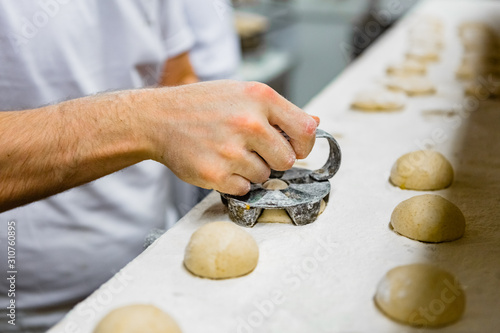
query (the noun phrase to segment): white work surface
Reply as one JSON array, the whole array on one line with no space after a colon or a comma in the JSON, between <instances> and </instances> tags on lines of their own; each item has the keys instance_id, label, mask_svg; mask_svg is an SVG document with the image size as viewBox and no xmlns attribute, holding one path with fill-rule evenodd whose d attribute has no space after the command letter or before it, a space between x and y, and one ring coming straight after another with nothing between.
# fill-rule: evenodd
<instances>
[{"instance_id":1,"label":"white work surface","mask_svg":"<svg viewBox=\"0 0 500 333\"><path fill-rule=\"evenodd\" d=\"M453 273L465 287L467 303L465 314L457 323L431 332L499 332L500 325L500 102L483 101L477 111L469 112L463 96L463 84L453 77L463 52L457 34L457 25L464 20L478 20L491 23L500 22L500 1L426 1L415 10L419 13L432 13L445 23L446 45L441 54L441 61L431 66L429 76L437 85L437 95L411 98L404 111L388 113L368 113L350 110L349 105L355 92L383 77L386 65L403 58L410 16L389 32L306 107L307 112L321 117L321 128L336 136L343 151L341 171L331 180L332 190L326 211L312 224L300 227L281 224L257 224L253 229L244 229L252 234L259 246L260 256L257 268L247 276L225 280L210 280L193 276L183 266L184 250L192 233L201 226L212 221L229 220L217 193L213 193L135 260L67 315L51 332L91 332L99 320L113 308L135 303L153 303L173 316L185 333L196 332L318 332L424 332L395 322L382 315L374 304L373 298L378 282L387 271L396 266L422 262L432 263ZM426 193L399 189L388 182L391 166L402 154L422 148L422 144L431 142L432 148L448 157L455 169L455 181L449 189L433 192L447 198L460 207L466 217L467 225L464 237L454 242L430 244L410 240L391 231L388 225L393 208L404 199ZM326 140L319 138L311 158L300 166L318 167L325 161L328 148Z\"/></svg>"}]
</instances>

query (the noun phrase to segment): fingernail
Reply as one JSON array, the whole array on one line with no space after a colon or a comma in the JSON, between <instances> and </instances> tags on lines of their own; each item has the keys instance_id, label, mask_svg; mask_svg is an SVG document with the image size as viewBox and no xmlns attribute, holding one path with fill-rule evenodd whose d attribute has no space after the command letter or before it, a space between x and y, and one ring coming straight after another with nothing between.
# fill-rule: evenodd
<instances>
[{"instance_id":1,"label":"fingernail","mask_svg":"<svg viewBox=\"0 0 500 333\"><path fill-rule=\"evenodd\" d=\"M317 126L318 128L319 122L319 118L314 116L311 116L311 118L315 121L309 121L307 124L306 132L311 135L315 133Z\"/></svg>"},{"instance_id":2,"label":"fingernail","mask_svg":"<svg viewBox=\"0 0 500 333\"><path fill-rule=\"evenodd\" d=\"M312 115L311 116L316 122L318 126L320 123L320 118L316 116Z\"/></svg>"}]
</instances>

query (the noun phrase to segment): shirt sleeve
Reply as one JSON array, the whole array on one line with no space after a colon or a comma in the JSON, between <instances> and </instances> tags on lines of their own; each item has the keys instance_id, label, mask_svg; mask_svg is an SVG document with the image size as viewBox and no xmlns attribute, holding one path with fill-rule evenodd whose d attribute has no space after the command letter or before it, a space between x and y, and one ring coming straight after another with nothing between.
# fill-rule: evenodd
<instances>
[{"instance_id":1,"label":"shirt sleeve","mask_svg":"<svg viewBox=\"0 0 500 333\"><path fill-rule=\"evenodd\" d=\"M162 4L163 6L159 12L159 21L161 25L163 42L167 57L167 58L171 58L188 51L193 47L195 40L194 35L188 25L182 4L182 0L164 0Z\"/></svg>"}]
</instances>

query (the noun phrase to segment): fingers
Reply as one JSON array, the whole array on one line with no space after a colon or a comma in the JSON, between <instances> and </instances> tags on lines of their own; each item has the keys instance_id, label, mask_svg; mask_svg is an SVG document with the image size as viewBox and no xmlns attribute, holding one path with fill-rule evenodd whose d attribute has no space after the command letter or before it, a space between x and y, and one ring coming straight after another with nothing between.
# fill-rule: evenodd
<instances>
[{"instance_id":1,"label":"fingers","mask_svg":"<svg viewBox=\"0 0 500 333\"><path fill-rule=\"evenodd\" d=\"M279 126L289 137L289 141L295 153L297 158L301 159L306 157L311 151L315 141L315 131L319 123L319 117L312 117L277 93L271 88L263 84L255 83L249 83L247 87L247 92L254 96L262 102L267 109L267 117L270 124Z\"/></svg>"},{"instance_id":2,"label":"fingers","mask_svg":"<svg viewBox=\"0 0 500 333\"><path fill-rule=\"evenodd\" d=\"M266 162L258 155L254 152L251 152L244 149L239 149L234 146L228 145L222 154L213 159L208 159L213 162L208 163L202 168L198 178L203 179L202 187L215 189L224 193L236 195L244 195L250 190L250 182L255 183L261 183L267 180L270 175L270 169Z\"/></svg>"},{"instance_id":3,"label":"fingers","mask_svg":"<svg viewBox=\"0 0 500 333\"><path fill-rule=\"evenodd\" d=\"M198 175L195 176L192 183L203 188L216 190L223 193L240 196L249 192L251 184L249 180L241 175L232 173L233 168L229 168L229 164L221 163L213 164L215 163L209 163L204 167L199 169Z\"/></svg>"},{"instance_id":4,"label":"fingers","mask_svg":"<svg viewBox=\"0 0 500 333\"><path fill-rule=\"evenodd\" d=\"M296 159L296 153L286 138L276 129L268 124L263 125L263 129L259 135L255 135L251 137L249 145L250 149L253 150L265 160L271 169L282 171L290 169L293 165Z\"/></svg>"},{"instance_id":5,"label":"fingers","mask_svg":"<svg viewBox=\"0 0 500 333\"><path fill-rule=\"evenodd\" d=\"M283 99L284 101L278 105L274 105L271 110L269 116L270 124L279 126L289 137L289 141L295 152L297 158L302 159L308 156L315 142L315 134L318 123L316 120L291 103Z\"/></svg>"},{"instance_id":6,"label":"fingers","mask_svg":"<svg viewBox=\"0 0 500 333\"><path fill-rule=\"evenodd\" d=\"M250 191L250 187L251 185L249 180L241 176L242 175L233 174L228 177L226 183L220 184L220 188L214 188L223 193L229 194L231 195L242 196L246 194Z\"/></svg>"},{"instance_id":7,"label":"fingers","mask_svg":"<svg viewBox=\"0 0 500 333\"><path fill-rule=\"evenodd\" d=\"M247 152L244 157L234 168L235 174L239 175L250 181L254 183L260 183L264 182L269 178L271 171L269 166L260 156L253 152Z\"/></svg>"},{"instance_id":8,"label":"fingers","mask_svg":"<svg viewBox=\"0 0 500 333\"><path fill-rule=\"evenodd\" d=\"M317 125L318 127L320 123L320 118L316 116L312 115L310 116L316 121Z\"/></svg>"},{"instance_id":9,"label":"fingers","mask_svg":"<svg viewBox=\"0 0 500 333\"><path fill-rule=\"evenodd\" d=\"M168 166L181 178L202 187L215 189L222 192L235 195L243 195L250 190L250 182L259 183L264 182L269 177L270 169L285 170L291 168L296 158L305 158L311 150L315 140L315 131L320 119L311 117L264 84L224 81L194 84L187 88L170 88L173 95L168 101L167 112L161 103L161 111L157 111L151 123L156 124L159 117L167 130L153 131L157 133L168 133L167 138L163 135L153 139L155 143L162 148L158 158ZM286 133L289 141L272 126L276 126Z\"/></svg>"}]
</instances>

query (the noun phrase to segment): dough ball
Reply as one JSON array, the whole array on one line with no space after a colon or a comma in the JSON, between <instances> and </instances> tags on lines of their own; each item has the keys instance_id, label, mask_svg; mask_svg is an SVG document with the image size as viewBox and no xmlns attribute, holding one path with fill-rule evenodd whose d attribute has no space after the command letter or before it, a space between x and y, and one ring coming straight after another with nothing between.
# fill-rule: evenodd
<instances>
[{"instance_id":1,"label":"dough ball","mask_svg":"<svg viewBox=\"0 0 500 333\"><path fill-rule=\"evenodd\" d=\"M425 49L429 49L438 51L442 49L444 46L443 38L440 37L442 36L434 36L433 38L429 38L429 36L425 36L421 34L413 34L408 37L410 38L409 39L410 49L414 48Z\"/></svg>"},{"instance_id":2,"label":"dough ball","mask_svg":"<svg viewBox=\"0 0 500 333\"><path fill-rule=\"evenodd\" d=\"M481 100L492 98L496 98L500 96L500 86L492 84L484 84L484 82L476 81L477 82L472 82L465 86L465 94L470 96L474 96Z\"/></svg>"},{"instance_id":3,"label":"dough ball","mask_svg":"<svg viewBox=\"0 0 500 333\"><path fill-rule=\"evenodd\" d=\"M293 224L293 222L288 214L285 209L264 209L257 221L259 223L286 223ZM320 210L318 216L322 214L326 207L326 202L323 200L321 200L320 205Z\"/></svg>"},{"instance_id":4,"label":"dough ball","mask_svg":"<svg viewBox=\"0 0 500 333\"><path fill-rule=\"evenodd\" d=\"M435 48L419 45L418 46L414 46L410 47L406 55L408 60L409 59L424 62L438 61L439 59L439 51Z\"/></svg>"},{"instance_id":5,"label":"dough ball","mask_svg":"<svg viewBox=\"0 0 500 333\"><path fill-rule=\"evenodd\" d=\"M436 92L434 84L428 79L424 77L396 77L390 79L386 82L386 86L390 89L406 92L405 93L410 96L417 95L432 94Z\"/></svg>"},{"instance_id":6,"label":"dough ball","mask_svg":"<svg viewBox=\"0 0 500 333\"><path fill-rule=\"evenodd\" d=\"M411 60L405 60L405 61L391 65L387 67L387 74L394 76L401 76L405 77L406 76L423 75L427 72L427 68L425 64L417 61Z\"/></svg>"},{"instance_id":7,"label":"dough ball","mask_svg":"<svg viewBox=\"0 0 500 333\"><path fill-rule=\"evenodd\" d=\"M257 264L259 255L258 245L251 235L232 222L221 221L209 223L201 227L193 233L185 251L184 263L186 268L192 273L198 276L215 279L233 278L247 274L254 270Z\"/></svg>"},{"instance_id":8,"label":"dough ball","mask_svg":"<svg viewBox=\"0 0 500 333\"><path fill-rule=\"evenodd\" d=\"M180 329L171 317L155 306L147 304L138 304L126 306L113 310L102 319L93 331L95 333L140 333L144 332L153 333L181 333Z\"/></svg>"},{"instance_id":9,"label":"dough ball","mask_svg":"<svg viewBox=\"0 0 500 333\"><path fill-rule=\"evenodd\" d=\"M382 312L390 318L409 325L421 327L439 327L455 322L462 316L465 308L465 293L456 278L449 273L432 265L424 264L412 264L391 269L379 282L375 296L375 303Z\"/></svg>"},{"instance_id":10,"label":"dough ball","mask_svg":"<svg viewBox=\"0 0 500 333\"><path fill-rule=\"evenodd\" d=\"M254 36L265 32L269 28L269 23L267 19L262 15L244 12L237 12L234 16L234 20L235 28L239 36L245 37L250 36Z\"/></svg>"},{"instance_id":11,"label":"dough ball","mask_svg":"<svg viewBox=\"0 0 500 333\"><path fill-rule=\"evenodd\" d=\"M459 208L451 202L438 195L428 194L413 197L398 204L391 215L391 224L395 231L402 235L415 240L426 242L439 242L452 241L462 237L465 230L465 220L464 216Z\"/></svg>"},{"instance_id":12,"label":"dough ball","mask_svg":"<svg viewBox=\"0 0 500 333\"><path fill-rule=\"evenodd\" d=\"M470 36L474 37L478 37L494 36L495 34L493 29L487 24L480 21L468 21L460 24L458 28L459 32L460 39L466 39Z\"/></svg>"},{"instance_id":13,"label":"dough ball","mask_svg":"<svg viewBox=\"0 0 500 333\"><path fill-rule=\"evenodd\" d=\"M288 184L284 181L279 179L269 179L269 180L265 182L262 186L264 188L270 190L282 190L288 188Z\"/></svg>"},{"instance_id":14,"label":"dough ball","mask_svg":"<svg viewBox=\"0 0 500 333\"><path fill-rule=\"evenodd\" d=\"M443 155L438 152L427 150L422 150L406 154L400 157L393 166L391 171L390 178L391 183L403 189L418 190L439 190L447 187L452 183L454 175L453 169L449 161Z\"/></svg>"},{"instance_id":15,"label":"dough ball","mask_svg":"<svg viewBox=\"0 0 500 333\"><path fill-rule=\"evenodd\" d=\"M405 106L406 102L406 96L402 93L397 92L393 92L383 89L375 89L371 90L363 91L355 95L354 99L352 103L352 107L359 110L370 111L389 111L400 110Z\"/></svg>"},{"instance_id":16,"label":"dough ball","mask_svg":"<svg viewBox=\"0 0 500 333\"><path fill-rule=\"evenodd\" d=\"M458 79L469 80L473 79L480 75L484 73L488 70L484 65L469 64L461 63L457 68L455 72L455 74Z\"/></svg>"},{"instance_id":17,"label":"dough ball","mask_svg":"<svg viewBox=\"0 0 500 333\"><path fill-rule=\"evenodd\" d=\"M492 28L486 24L479 22L465 22L459 26L459 35L465 50L470 52L481 53L488 53L494 50L497 50L499 45L498 36Z\"/></svg>"},{"instance_id":18,"label":"dough ball","mask_svg":"<svg viewBox=\"0 0 500 333\"><path fill-rule=\"evenodd\" d=\"M463 57L461 63L455 72L457 78L462 79L468 80L473 79L481 75L486 76L490 74L495 75L500 73L500 58L495 54L475 54L469 54Z\"/></svg>"},{"instance_id":19,"label":"dough ball","mask_svg":"<svg viewBox=\"0 0 500 333\"><path fill-rule=\"evenodd\" d=\"M409 29L408 34L408 39L410 47L422 48L426 48L434 50L438 50L443 48L444 42L443 33L444 27L441 21L435 20L426 20L424 19L420 21L416 21Z\"/></svg>"},{"instance_id":20,"label":"dough ball","mask_svg":"<svg viewBox=\"0 0 500 333\"><path fill-rule=\"evenodd\" d=\"M444 25L442 20L438 17L426 15L416 15L411 18L409 30L411 35L417 33L423 36L427 36L427 38L432 38L436 35L442 35L444 29Z\"/></svg>"}]
</instances>

